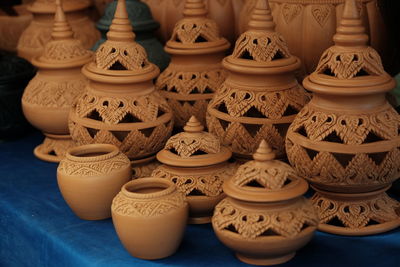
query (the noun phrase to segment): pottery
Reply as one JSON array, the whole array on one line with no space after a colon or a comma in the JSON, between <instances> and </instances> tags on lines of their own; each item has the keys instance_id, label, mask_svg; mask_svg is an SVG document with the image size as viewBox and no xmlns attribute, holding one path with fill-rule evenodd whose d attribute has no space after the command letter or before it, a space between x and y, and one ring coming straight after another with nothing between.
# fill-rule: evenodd
<instances>
[{"instance_id":1,"label":"pottery","mask_svg":"<svg viewBox=\"0 0 400 267\"><path fill-rule=\"evenodd\" d=\"M147 53L149 61L157 65L162 72L167 67L170 61L170 56L165 52L161 43L157 39L153 32L159 28L159 23L152 19L152 15L148 6L138 0L126 0L128 16L132 24L133 30L136 36L135 41L140 45L144 47ZM100 19L96 25L102 35L101 39L97 42L93 48L95 51L106 39L106 34L112 21L115 11L117 2L114 1L107 6L104 16Z\"/></svg>"},{"instance_id":2,"label":"pottery","mask_svg":"<svg viewBox=\"0 0 400 267\"><path fill-rule=\"evenodd\" d=\"M183 194L179 192L174 184L166 179L152 178L144 178L130 181L122 187L121 191L114 199L112 205L112 215L113 223L119 238L126 249L131 255L138 258L154 260L164 258L173 254L178 248L183 237L188 215L188 205Z\"/></svg>"},{"instance_id":3,"label":"pottery","mask_svg":"<svg viewBox=\"0 0 400 267\"><path fill-rule=\"evenodd\" d=\"M94 60L83 67L82 72L90 81L86 91L75 103L71 110L69 127L73 140L79 145L95 143L107 143L115 145L132 160L134 165L138 161L153 157L156 153L162 149L170 135L173 127L172 112L166 101L155 89L153 81L159 73L158 67L148 61L145 49L134 41L135 35L132 30L131 23L128 18L125 1L119 0L113 21L107 34L107 40L96 50Z\"/></svg>"},{"instance_id":4,"label":"pottery","mask_svg":"<svg viewBox=\"0 0 400 267\"><path fill-rule=\"evenodd\" d=\"M207 124L209 131L219 137L224 145L230 146L236 158L249 159L263 138L275 149L279 159L285 156L284 143L287 129L300 109L308 102L308 95L295 78L295 72L300 66L300 60L296 57L291 55L281 35L274 30L275 26L268 3L264 1L259 1L251 16L249 24L249 29L238 38L232 55L225 58L222 63L224 68L228 71L228 76L211 101L207 110Z\"/></svg>"},{"instance_id":5,"label":"pottery","mask_svg":"<svg viewBox=\"0 0 400 267\"><path fill-rule=\"evenodd\" d=\"M220 36L217 24L213 20L206 18L207 12L203 0L185 0L184 18L177 22L170 40L166 43L165 51L173 56L171 63L168 67L158 78L156 83L156 87L167 100L168 103L174 111L175 127L182 128L192 115L195 114L202 124L205 124L205 118L207 105L214 95L215 91L219 88L225 79L226 73L223 69L221 63L226 51L230 46L228 41Z\"/></svg>"},{"instance_id":6,"label":"pottery","mask_svg":"<svg viewBox=\"0 0 400 267\"><path fill-rule=\"evenodd\" d=\"M114 1L115 0L94 0L94 5L100 15L103 16L105 13L106 8L108 4Z\"/></svg>"},{"instance_id":7,"label":"pottery","mask_svg":"<svg viewBox=\"0 0 400 267\"><path fill-rule=\"evenodd\" d=\"M157 158L163 165L159 166L152 174L153 177L168 179L176 184L179 191L185 194L189 205L189 223L198 224L209 223L215 206L220 201L224 198L222 187L223 182L231 176L235 170L235 165L228 162L232 154L228 148L220 145L219 139L211 134L203 131L204 128L198 120L193 115L184 128L184 132L179 133L171 137L168 141L164 149L157 154Z\"/></svg>"},{"instance_id":8,"label":"pottery","mask_svg":"<svg viewBox=\"0 0 400 267\"><path fill-rule=\"evenodd\" d=\"M388 188L400 175L399 147L400 135L400 116L386 100L385 93L396 87L394 79L384 71L379 55L375 50L367 45L368 39L360 17L355 0L346 0L344 11L337 32L333 38L335 45L327 49L323 54L316 70L304 80L303 86L314 93L313 98L296 117L289 129L286 142L286 149L289 161L299 174L310 182L316 193L311 199L321 218L320 231L344 235L366 235L384 232L400 226L400 203L388 196L385 192Z\"/></svg>"},{"instance_id":9,"label":"pottery","mask_svg":"<svg viewBox=\"0 0 400 267\"><path fill-rule=\"evenodd\" d=\"M83 48L81 42L73 37L73 32L67 21L59 0L56 0L57 7L51 39L46 45L42 55L32 59L32 64L39 69L36 75L29 83L24 92L22 99L22 105L24 114L27 120L34 126L42 131L46 136L45 142L34 149L34 154L39 158L46 161L59 162L65 154L67 149L73 146L73 145L68 129L68 117L69 111L76 97L82 93L87 84L87 80L81 73L81 67L91 60L92 56L91 52Z\"/></svg>"},{"instance_id":10,"label":"pottery","mask_svg":"<svg viewBox=\"0 0 400 267\"><path fill-rule=\"evenodd\" d=\"M156 156L154 154L154 156L140 160L135 160L133 164L132 165L132 179L144 178L145 177L150 177L152 173L155 169L161 165L161 163L156 160Z\"/></svg>"},{"instance_id":11,"label":"pottery","mask_svg":"<svg viewBox=\"0 0 400 267\"><path fill-rule=\"evenodd\" d=\"M284 263L294 257L296 251L304 246L309 242L317 228L318 222L318 216L310 201L303 197L308 188L307 182L297 176L294 170L287 164L274 159L276 155L263 139L253 156L254 160L241 165L234 176L230 179L224 182L223 189L228 196L218 204L212 218L213 229L221 242L236 252L237 258L246 263L256 265L272 265Z\"/></svg>"},{"instance_id":12,"label":"pottery","mask_svg":"<svg viewBox=\"0 0 400 267\"><path fill-rule=\"evenodd\" d=\"M69 149L66 154L65 158L61 160L57 170L57 180L60 191L67 204L78 217L85 220L101 220L111 217L111 206L113 198L118 194L122 186L131 179L131 168L129 159L114 146L107 144L92 144L90 145L80 146Z\"/></svg>"},{"instance_id":13,"label":"pottery","mask_svg":"<svg viewBox=\"0 0 400 267\"><path fill-rule=\"evenodd\" d=\"M16 56L0 52L0 69L2 70L0 73L0 139L5 139L18 137L23 135L30 130L29 124L24 117L23 112L22 114L21 100L25 87L35 74L36 70L29 62Z\"/></svg>"},{"instance_id":14,"label":"pottery","mask_svg":"<svg viewBox=\"0 0 400 267\"><path fill-rule=\"evenodd\" d=\"M340 21L344 5L345 0L270 0L274 20L277 25L277 30L284 37L291 52L301 59L302 65L299 76L304 77L314 71L318 63L320 57L324 50L333 45L332 38ZM357 8L360 10L363 24L369 32L371 46L378 50L384 56L387 44L387 37L386 28L382 16L378 7L378 0L357 0ZM248 15L255 6L256 0L246 0L239 19L240 31L245 31L249 19Z\"/></svg>"},{"instance_id":15,"label":"pottery","mask_svg":"<svg viewBox=\"0 0 400 267\"><path fill-rule=\"evenodd\" d=\"M51 39L53 19L56 9L56 0L37 0L27 7L28 11L33 13L33 19L30 24L21 35L17 47L18 55L30 61L33 58L42 54L45 46ZM100 37L100 33L96 29L93 22L88 18L87 11L91 4L91 1L87 0L69 0L63 2L63 8L74 33L74 37L82 42L84 48L89 50Z\"/></svg>"}]
</instances>

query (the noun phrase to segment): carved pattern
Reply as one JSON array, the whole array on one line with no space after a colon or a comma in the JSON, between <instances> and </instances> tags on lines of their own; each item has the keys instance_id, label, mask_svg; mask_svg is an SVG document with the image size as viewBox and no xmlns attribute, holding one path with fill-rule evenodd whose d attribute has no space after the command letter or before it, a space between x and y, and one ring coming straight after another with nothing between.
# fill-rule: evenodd
<instances>
[{"instance_id":1,"label":"carved pattern","mask_svg":"<svg viewBox=\"0 0 400 267\"><path fill-rule=\"evenodd\" d=\"M321 27L325 27L324 26L328 20L329 17L331 13L331 7L326 5L312 5L311 8L311 13L316 21L318 22Z\"/></svg>"},{"instance_id":2,"label":"carved pattern","mask_svg":"<svg viewBox=\"0 0 400 267\"><path fill-rule=\"evenodd\" d=\"M162 164L157 161L151 161L153 162L142 164L137 164L139 165L133 164L132 169L133 177L132 179L144 178L145 177L150 177L152 173L155 169L161 165Z\"/></svg>"},{"instance_id":3,"label":"carved pattern","mask_svg":"<svg viewBox=\"0 0 400 267\"><path fill-rule=\"evenodd\" d=\"M42 144L37 147L39 153L43 154L44 155L53 155L53 154L57 157L64 157L68 149L72 148L74 145L71 139L54 139L46 137L43 142Z\"/></svg>"},{"instance_id":4,"label":"carved pattern","mask_svg":"<svg viewBox=\"0 0 400 267\"><path fill-rule=\"evenodd\" d=\"M193 114L196 114L196 118L200 121L202 125L206 125L206 113L208 105L212 96L210 93L210 99L202 100L188 101L176 100L168 97L164 95L169 105L174 112L174 122L176 127L183 127ZM161 92L162 96L164 94Z\"/></svg>"},{"instance_id":5,"label":"carved pattern","mask_svg":"<svg viewBox=\"0 0 400 267\"><path fill-rule=\"evenodd\" d=\"M209 154L214 154L219 153L221 148L219 140L211 134L207 132L199 132L194 135L190 133L185 132L181 132L171 137L168 141L164 149L169 150L174 149L179 156L183 158L188 158L198 151L202 151Z\"/></svg>"},{"instance_id":6,"label":"carved pattern","mask_svg":"<svg viewBox=\"0 0 400 267\"><path fill-rule=\"evenodd\" d=\"M76 58L83 57L91 54L91 52L83 48L79 40L72 39L70 40L59 40L61 41L53 40L46 44L42 57L46 60L65 61L72 60Z\"/></svg>"},{"instance_id":7,"label":"carved pattern","mask_svg":"<svg viewBox=\"0 0 400 267\"><path fill-rule=\"evenodd\" d=\"M233 232L227 228L232 226L235 230L235 233L246 239L255 239L262 236L266 231L273 231L277 236L281 236L287 238L292 238L297 236L304 228L304 226L309 226L316 227L318 224L318 218L312 207L311 202L303 198L295 205L287 209L276 211L253 211L243 210L235 205L229 198L223 200L216 206L212 220L213 227L221 231L228 231Z\"/></svg>"},{"instance_id":8,"label":"carved pattern","mask_svg":"<svg viewBox=\"0 0 400 267\"><path fill-rule=\"evenodd\" d=\"M282 11L283 17L286 23L288 24L292 22L301 12L303 7L299 4L286 4L286 3L282 5Z\"/></svg>"},{"instance_id":9,"label":"carved pattern","mask_svg":"<svg viewBox=\"0 0 400 267\"><path fill-rule=\"evenodd\" d=\"M183 43L184 44L193 44L198 42L198 38L202 37L202 41L206 40L208 42L212 42L217 41L221 39L219 32L218 26L215 21L211 20L207 18L195 18L197 19L184 18L176 23L173 33L170 40Z\"/></svg>"}]
</instances>

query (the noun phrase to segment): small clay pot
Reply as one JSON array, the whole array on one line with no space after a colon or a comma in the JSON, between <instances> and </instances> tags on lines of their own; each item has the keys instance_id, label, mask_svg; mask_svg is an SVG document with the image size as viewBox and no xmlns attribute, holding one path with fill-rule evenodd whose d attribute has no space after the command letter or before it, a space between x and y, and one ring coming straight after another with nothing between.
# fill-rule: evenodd
<instances>
[{"instance_id":1,"label":"small clay pot","mask_svg":"<svg viewBox=\"0 0 400 267\"><path fill-rule=\"evenodd\" d=\"M159 259L167 257L173 254L177 249L182 240L188 216L188 205L183 194L178 191L176 186L171 182L165 179L155 178L144 178L129 182L122 187L121 191L114 199L112 205L112 216L114 225L119 238L126 249L132 256L144 259Z\"/></svg>"},{"instance_id":2,"label":"small clay pot","mask_svg":"<svg viewBox=\"0 0 400 267\"><path fill-rule=\"evenodd\" d=\"M129 159L124 154L120 152L116 146L107 144L92 144L76 147L68 150L65 157L60 163L57 170L57 179L60 191L68 205L79 218L87 220L99 220L111 217L111 204L113 199L117 194L122 186L131 179L131 168Z\"/></svg>"}]
</instances>

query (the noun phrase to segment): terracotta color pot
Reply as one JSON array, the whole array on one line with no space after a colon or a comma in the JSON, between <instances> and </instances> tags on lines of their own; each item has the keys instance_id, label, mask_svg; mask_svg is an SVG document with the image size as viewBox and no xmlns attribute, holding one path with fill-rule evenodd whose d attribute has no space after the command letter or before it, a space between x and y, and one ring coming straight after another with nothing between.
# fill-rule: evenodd
<instances>
[{"instance_id":1,"label":"terracotta color pot","mask_svg":"<svg viewBox=\"0 0 400 267\"><path fill-rule=\"evenodd\" d=\"M314 71L321 55L329 46L333 45L332 38L340 21L343 10L345 0L270 0L272 10L277 29L281 33L285 39L291 52L300 58L302 63L301 78ZM387 44L387 37L386 28L377 3L379 0L358 0L358 9L361 10L361 14L363 25L368 29L368 33L371 37L370 44L384 56ZM239 18L240 32L245 30L249 19L248 15L255 6L256 0L247 0Z\"/></svg>"},{"instance_id":2,"label":"terracotta color pot","mask_svg":"<svg viewBox=\"0 0 400 267\"><path fill-rule=\"evenodd\" d=\"M294 73L300 66L300 60L296 57L291 55L281 35L274 31L275 26L273 22L269 6L260 1L260 6L254 9L249 23L250 30L242 34L237 41L232 55L225 58L222 63L225 69L229 72L226 80L218 90L208 107L207 122L209 131L219 137L224 145L230 146L235 157L250 158L256 149L259 142L264 138L276 150L278 157L285 157L284 142L287 129L299 110L307 103L308 97L305 91L297 82Z\"/></svg>"},{"instance_id":3,"label":"terracotta color pot","mask_svg":"<svg viewBox=\"0 0 400 267\"><path fill-rule=\"evenodd\" d=\"M166 179L150 178L144 178L129 182L122 187L121 191L114 199L112 205L112 216L114 225L119 238L126 249L132 256L144 259L159 259L167 257L173 254L178 248L183 236L188 216L188 205L183 194L179 192L174 184Z\"/></svg>"},{"instance_id":4,"label":"terracotta color pot","mask_svg":"<svg viewBox=\"0 0 400 267\"><path fill-rule=\"evenodd\" d=\"M355 0L346 0L343 16L334 39L335 45L325 51L315 72L306 78L303 83L306 88L314 93L313 99L298 115L290 127L287 135L286 148L290 163L295 167L299 175L309 180L317 191L313 198L313 203L319 212L321 220L320 229L327 232L346 235L366 235L388 231L400 225L400 203L390 198L384 193L389 185L400 176L399 146L400 134L400 117L385 98L385 93L395 87L395 81L384 70L377 52L366 44L368 40L358 12Z\"/></svg>"},{"instance_id":5,"label":"terracotta color pot","mask_svg":"<svg viewBox=\"0 0 400 267\"><path fill-rule=\"evenodd\" d=\"M167 100L169 104L174 111L175 123L175 127L182 128L192 115L195 114L202 124L205 124L205 118L207 105L214 95L214 93L221 85L225 79L226 73L222 68L221 62L229 45L228 41L220 36L217 24L213 20L206 18L207 12L203 0L186 0L184 12L184 18L178 21L175 27L171 38L167 43L165 47L166 52L172 55L172 61L168 68L157 78L156 87Z\"/></svg>"},{"instance_id":6,"label":"terracotta color pot","mask_svg":"<svg viewBox=\"0 0 400 267\"><path fill-rule=\"evenodd\" d=\"M60 163L57 170L57 179L59 188L61 193L68 205L77 216L85 220L99 220L111 217L111 206L113 198L117 195L121 187L131 179L131 169L129 159L114 146L106 144L93 144L91 145L79 146L68 150L64 159Z\"/></svg>"},{"instance_id":7,"label":"terracotta color pot","mask_svg":"<svg viewBox=\"0 0 400 267\"><path fill-rule=\"evenodd\" d=\"M33 16L33 20L32 21L22 34L19 40L17 49L18 51L18 55L28 60L41 55L45 46L51 39L52 26L54 14L56 10L56 0L37 0L28 6L28 11L32 12ZM99 33L96 29L93 22L88 18L87 11L91 4L89 0L69 0L63 2L63 7L74 32L74 37L80 39L85 49L90 49L100 37Z\"/></svg>"},{"instance_id":8,"label":"terracotta color pot","mask_svg":"<svg viewBox=\"0 0 400 267\"><path fill-rule=\"evenodd\" d=\"M106 143L114 144L132 160L140 160L154 156L164 145L171 133L173 125L172 112L166 101L155 90L153 80L159 73L158 67L148 61L144 48L135 42L131 24L126 9L126 2L119 0L113 22L107 35L108 40L101 45L95 53L95 60L84 66L82 72L90 81L86 92L77 100L70 113L70 129L72 138L77 144Z\"/></svg>"},{"instance_id":9,"label":"terracotta color pot","mask_svg":"<svg viewBox=\"0 0 400 267\"><path fill-rule=\"evenodd\" d=\"M318 216L310 201L301 196L308 190L307 182L297 176L292 168L287 164L273 159L275 155L263 139L254 156L254 160L241 165L234 176L225 182L223 188L228 197L219 203L216 208L212 220L214 231L221 242L235 251L238 258L245 263L257 265L271 265L283 263L293 258L297 250L306 245L312 237L318 225Z\"/></svg>"},{"instance_id":10,"label":"terracotta color pot","mask_svg":"<svg viewBox=\"0 0 400 267\"><path fill-rule=\"evenodd\" d=\"M184 128L185 132L180 133L171 137L168 141L164 149L157 154L157 159L165 165L158 167L151 176L155 177L168 179L176 184L179 190L185 194L189 203L189 223L198 224L209 223L216 204L223 199L222 184L227 179L233 174L236 166L226 161L231 157L231 153L229 149L221 145L217 138L209 133L203 131L203 127L195 117L192 117Z\"/></svg>"},{"instance_id":11,"label":"terracotta color pot","mask_svg":"<svg viewBox=\"0 0 400 267\"><path fill-rule=\"evenodd\" d=\"M45 49L40 57L35 57L32 61L34 66L39 68L38 72L25 89L22 99L22 105L24 114L28 121L46 135L46 139L43 144L39 145L34 152L37 157L43 160L55 162L59 162L64 155L67 149L73 145L69 136L68 125L68 115L72 104L76 97L82 93L87 83L86 79L81 73L81 67L91 60L92 56L91 52L83 48L80 41L73 38L73 33L66 19L60 4L58 5L52 35L52 40L46 44Z\"/></svg>"}]
</instances>

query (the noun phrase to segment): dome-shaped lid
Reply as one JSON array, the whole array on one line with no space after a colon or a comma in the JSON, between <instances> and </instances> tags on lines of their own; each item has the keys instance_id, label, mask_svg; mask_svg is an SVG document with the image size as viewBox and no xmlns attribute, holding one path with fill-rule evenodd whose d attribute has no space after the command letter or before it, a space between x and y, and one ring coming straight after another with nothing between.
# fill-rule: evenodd
<instances>
[{"instance_id":1,"label":"dome-shaped lid","mask_svg":"<svg viewBox=\"0 0 400 267\"><path fill-rule=\"evenodd\" d=\"M274 153L265 140L262 140L257 150L253 155L254 160L246 163L240 166L234 176L225 182L223 186L223 190L228 196L245 201L260 202L274 202L292 199L302 195L307 191L308 185L306 181L298 177L292 167L285 163L275 159Z\"/></svg>"},{"instance_id":2,"label":"dome-shaped lid","mask_svg":"<svg viewBox=\"0 0 400 267\"><path fill-rule=\"evenodd\" d=\"M35 70L34 66L26 60L20 57L2 52L0 52L0 70L1 68L0 77L0 84L2 84L20 80L27 79L33 77Z\"/></svg>"},{"instance_id":3,"label":"dome-shaped lid","mask_svg":"<svg viewBox=\"0 0 400 267\"><path fill-rule=\"evenodd\" d=\"M207 17L207 10L203 0L186 0L183 12L184 18L178 21L175 26L172 35L165 48L168 53L175 54L199 54L222 51L228 49L230 45L228 41L220 35L219 29L217 23L213 20Z\"/></svg>"},{"instance_id":4,"label":"dome-shaped lid","mask_svg":"<svg viewBox=\"0 0 400 267\"><path fill-rule=\"evenodd\" d=\"M92 52L84 48L80 40L73 38L74 34L67 20L63 10L61 0L56 0L56 10L53 27L53 30L51 34L52 39L45 45L44 50L41 56L32 59L32 63L37 67L50 68L65 68L69 67L82 66L87 63L92 59Z\"/></svg>"},{"instance_id":5,"label":"dome-shaped lid","mask_svg":"<svg viewBox=\"0 0 400 267\"><path fill-rule=\"evenodd\" d=\"M326 94L349 95L361 95L388 91L395 87L395 82L393 78L385 72L379 55L373 48L367 45L368 40L355 0L346 0L341 21L333 38L335 45L327 49L323 54L315 71L304 80L304 86L308 89L315 92Z\"/></svg>"},{"instance_id":6,"label":"dome-shaped lid","mask_svg":"<svg viewBox=\"0 0 400 267\"><path fill-rule=\"evenodd\" d=\"M28 10L33 13L39 13L48 14L55 13L56 11L56 0L36 0L30 5L28 5ZM90 0L67 0L62 4L64 12L71 12L80 10L88 8L91 5Z\"/></svg>"},{"instance_id":7,"label":"dome-shaped lid","mask_svg":"<svg viewBox=\"0 0 400 267\"><path fill-rule=\"evenodd\" d=\"M224 59L223 64L227 69L252 73L281 73L294 71L300 67L300 60L296 57L290 54L288 47L282 35L275 31L275 26L268 0L257 0L256 5L251 14L250 20L248 24L248 30L239 36L236 42L234 50L232 54Z\"/></svg>"},{"instance_id":8,"label":"dome-shaped lid","mask_svg":"<svg viewBox=\"0 0 400 267\"><path fill-rule=\"evenodd\" d=\"M204 127L193 115L189 120L184 128L184 132L179 133L171 137L167 142L163 150L160 151L157 155L157 159L161 162L167 165L183 167L203 167L213 165L227 161L232 155L231 151L226 147L221 145L219 139L210 133L203 131Z\"/></svg>"}]
</instances>

